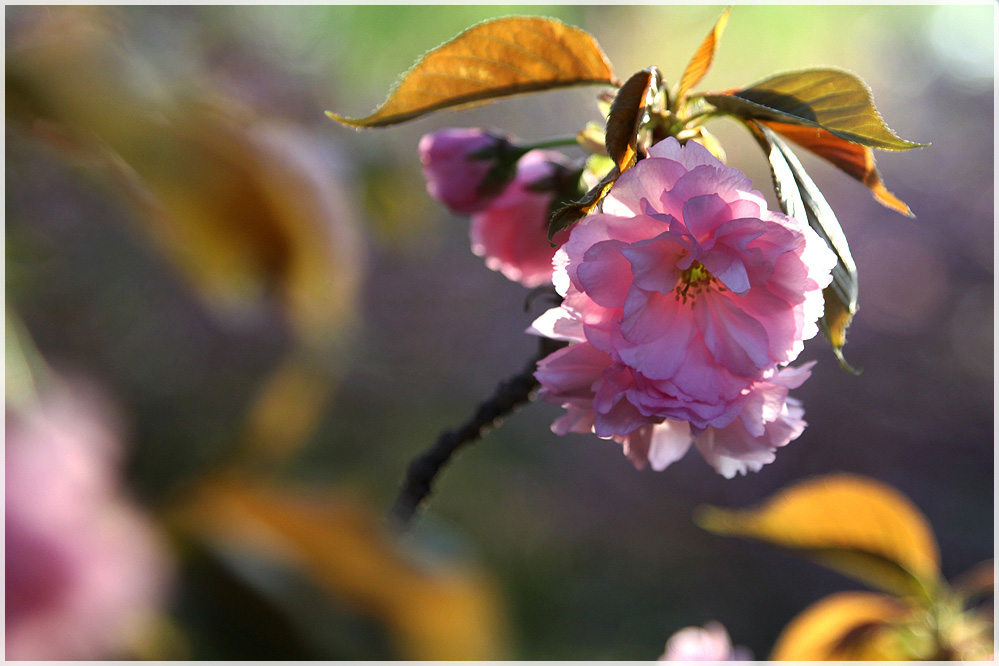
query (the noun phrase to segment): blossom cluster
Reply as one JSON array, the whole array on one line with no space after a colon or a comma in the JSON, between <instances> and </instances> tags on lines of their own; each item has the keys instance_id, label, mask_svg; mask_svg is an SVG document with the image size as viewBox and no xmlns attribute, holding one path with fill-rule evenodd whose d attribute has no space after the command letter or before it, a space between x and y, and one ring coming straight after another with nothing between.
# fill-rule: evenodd
<instances>
[{"instance_id":1,"label":"blossom cluster","mask_svg":"<svg viewBox=\"0 0 999 666\"><path fill-rule=\"evenodd\" d=\"M557 250L548 242L546 224L552 193L531 190L559 160L536 150L519 159L515 176L500 194L478 195L491 167L483 142L502 140L478 131L449 130L425 137L420 147L430 193L457 212L472 213L473 251L486 257L487 266L530 287L550 281L563 300L535 321L528 332L571 343L538 362L539 397L567 410L552 426L555 433L590 433L619 442L634 465L661 470L684 455L692 444L722 476L758 470L773 459L775 450L798 437L804 429L803 407L788 393L809 378L812 364L789 367L803 349L803 342L816 335L823 310L822 290L829 285L837 257L806 223L767 208L767 202L742 172L727 166L700 144L668 138L652 146L647 155L617 179L600 208L554 238Z\"/></svg>"}]
</instances>

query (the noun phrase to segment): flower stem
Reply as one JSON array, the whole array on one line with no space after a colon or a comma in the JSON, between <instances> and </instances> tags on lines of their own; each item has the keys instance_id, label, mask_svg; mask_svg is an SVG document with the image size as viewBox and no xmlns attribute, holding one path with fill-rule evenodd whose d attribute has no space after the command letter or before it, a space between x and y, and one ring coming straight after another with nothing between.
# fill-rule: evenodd
<instances>
[{"instance_id":1,"label":"flower stem","mask_svg":"<svg viewBox=\"0 0 999 666\"><path fill-rule=\"evenodd\" d=\"M517 147L525 152L530 150L562 147L579 145L575 135L545 139L534 143L522 144L518 144Z\"/></svg>"},{"instance_id":2,"label":"flower stem","mask_svg":"<svg viewBox=\"0 0 999 666\"><path fill-rule=\"evenodd\" d=\"M460 448L479 439L491 428L499 424L504 417L532 399L538 383L534 376L538 361L565 345L565 342L542 338L537 353L518 374L499 384L492 396L479 404L473 416L456 429L443 432L432 446L410 462L400 490L390 513L391 521L403 532L408 528L421 505L425 503L431 492L432 485L438 474Z\"/></svg>"}]
</instances>

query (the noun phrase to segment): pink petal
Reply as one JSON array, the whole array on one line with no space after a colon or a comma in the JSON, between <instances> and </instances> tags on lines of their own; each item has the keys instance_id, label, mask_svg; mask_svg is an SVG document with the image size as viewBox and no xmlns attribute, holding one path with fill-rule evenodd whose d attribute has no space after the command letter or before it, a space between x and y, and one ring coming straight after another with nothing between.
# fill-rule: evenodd
<instances>
[{"instance_id":1,"label":"pink petal","mask_svg":"<svg viewBox=\"0 0 999 666\"><path fill-rule=\"evenodd\" d=\"M585 343L581 343L566 347L556 351L539 361L535 376L541 385L545 399L549 396L556 402L574 398L593 399L594 393L594 385L602 379L603 372L611 365L612 361L608 355Z\"/></svg>"},{"instance_id":2,"label":"pink petal","mask_svg":"<svg viewBox=\"0 0 999 666\"><path fill-rule=\"evenodd\" d=\"M672 189L677 180L688 171L683 165L671 159L647 159L640 162L641 170L631 169L624 172L613 186L605 202L616 206L616 210L625 209L633 215L642 214L640 203L642 199L658 202L663 191Z\"/></svg>"},{"instance_id":3,"label":"pink petal","mask_svg":"<svg viewBox=\"0 0 999 666\"><path fill-rule=\"evenodd\" d=\"M578 281L587 295L597 304L608 308L623 307L631 283L631 267L622 252L623 248L628 247L622 241L610 240L596 243L584 253L582 262L577 269Z\"/></svg>"},{"instance_id":4,"label":"pink petal","mask_svg":"<svg viewBox=\"0 0 999 666\"><path fill-rule=\"evenodd\" d=\"M635 286L648 291L654 291L664 295L672 292L680 277L680 272L677 268L677 264L684 251L674 240L672 234L666 232L654 238L632 244L621 250L621 254L630 262L629 273L633 274Z\"/></svg>"},{"instance_id":5,"label":"pink petal","mask_svg":"<svg viewBox=\"0 0 999 666\"><path fill-rule=\"evenodd\" d=\"M667 420L652 427L652 439L648 454L648 458L652 468L657 471L661 471L671 464L684 456L690 447L693 440L688 422Z\"/></svg>"},{"instance_id":6,"label":"pink petal","mask_svg":"<svg viewBox=\"0 0 999 666\"><path fill-rule=\"evenodd\" d=\"M527 333L558 340L577 341L583 341L585 337L583 331L583 323L581 319L562 307L556 307L548 310L537 318L526 331Z\"/></svg>"},{"instance_id":7,"label":"pink petal","mask_svg":"<svg viewBox=\"0 0 999 666\"><path fill-rule=\"evenodd\" d=\"M725 223L732 219L728 204L715 193L694 195L683 203L683 219L686 227L703 245L706 239L713 237L718 229Z\"/></svg>"},{"instance_id":8,"label":"pink petal","mask_svg":"<svg viewBox=\"0 0 999 666\"><path fill-rule=\"evenodd\" d=\"M692 310L705 344L717 361L734 374L749 377L753 376L773 363L769 354L769 341L766 328L756 319L739 307L734 298L713 292L709 292L697 297Z\"/></svg>"}]
</instances>

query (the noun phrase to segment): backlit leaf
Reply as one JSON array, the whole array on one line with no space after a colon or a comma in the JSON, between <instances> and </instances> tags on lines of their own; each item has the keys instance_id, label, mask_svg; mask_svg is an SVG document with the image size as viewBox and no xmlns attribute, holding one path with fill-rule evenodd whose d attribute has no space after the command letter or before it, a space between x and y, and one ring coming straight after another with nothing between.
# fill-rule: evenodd
<instances>
[{"instance_id":1,"label":"backlit leaf","mask_svg":"<svg viewBox=\"0 0 999 666\"><path fill-rule=\"evenodd\" d=\"M480 23L426 54L401 79L382 106L365 118L354 119L327 112L332 119L355 128L368 128L392 125L446 108L470 106L507 96L584 84L617 85L610 63L594 38L587 32L552 19L539 17L505 17Z\"/></svg>"},{"instance_id":2,"label":"backlit leaf","mask_svg":"<svg viewBox=\"0 0 999 666\"><path fill-rule=\"evenodd\" d=\"M767 127L757 122L749 121L747 125L767 154L781 208L787 214L810 225L837 255L838 260L832 271L833 281L823 292L825 309L820 325L842 366L850 372L854 372L841 353L846 341L846 331L857 309L858 292L857 269L844 233L835 214L787 144Z\"/></svg>"},{"instance_id":3,"label":"backlit leaf","mask_svg":"<svg viewBox=\"0 0 999 666\"><path fill-rule=\"evenodd\" d=\"M908 206L886 188L876 167L872 149L867 147L844 140L823 129L770 121L762 121L768 127L827 160L868 187L878 202L906 216L914 217Z\"/></svg>"},{"instance_id":4,"label":"backlit leaf","mask_svg":"<svg viewBox=\"0 0 999 666\"><path fill-rule=\"evenodd\" d=\"M722 33L727 23L730 11L728 7L722 14L709 34L703 41L687 66L681 78L677 93L677 105L681 104L687 92L702 79L710 67Z\"/></svg>"},{"instance_id":5,"label":"backlit leaf","mask_svg":"<svg viewBox=\"0 0 999 666\"><path fill-rule=\"evenodd\" d=\"M599 183L592 188L580 199L566 205L554 212L549 221L549 240L551 241L558 232L571 226L591 212L607 194L613 184L621 174L616 164L604 177Z\"/></svg>"},{"instance_id":6,"label":"backlit leaf","mask_svg":"<svg viewBox=\"0 0 999 666\"><path fill-rule=\"evenodd\" d=\"M892 488L874 480L846 474L835 474L809 480L783 490L759 507L747 510L730 510L712 507L704 507L695 519L703 528L718 534L753 538L804 554L824 565L879 589L902 595L916 594L924 596L939 580L939 556L936 541L926 519L908 499Z\"/></svg>"},{"instance_id":7,"label":"backlit leaf","mask_svg":"<svg viewBox=\"0 0 999 666\"><path fill-rule=\"evenodd\" d=\"M714 156L724 163L727 161L727 157L726 152L718 139L703 126L695 129L690 139L706 148Z\"/></svg>"},{"instance_id":8,"label":"backlit leaf","mask_svg":"<svg viewBox=\"0 0 999 666\"><path fill-rule=\"evenodd\" d=\"M638 159L637 146L640 128L648 118L648 108L658 88L659 82L659 74L655 67L650 67L631 76L619 90L611 106L606 125L605 142L608 156L612 158L621 172L626 170Z\"/></svg>"},{"instance_id":9,"label":"backlit leaf","mask_svg":"<svg viewBox=\"0 0 999 666\"><path fill-rule=\"evenodd\" d=\"M591 121L581 130L576 134L576 139L582 149L592 154L606 156L605 135L605 130L597 123Z\"/></svg>"},{"instance_id":10,"label":"backlit leaf","mask_svg":"<svg viewBox=\"0 0 999 666\"><path fill-rule=\"evenodd\" d=\"M769 659L775 661L839 661L906 660L908 656L898 638L892 631L892 625L906 615L908 606L897 599L869 592L843 592L826 597L803 611L788 624L778 638Z\"/></svg>"},{"instance_id":11,"label":"backlit leaf","mask_svg":"<svg viewBox=\"0 0 999 666\"><path fill-rule=\"evenodd\" d=\"M391 629L402 657L411 660L487 660L502 657L501 623L493 586L480 572L455 562L434 571L420 565L390 539L379 517L364 508L339 500L331 493L284 487L242 476L233 475L208 479L170 510L169 520L176 529L218 550L250 553L298 571L335 598L361 613L378 619Z\"/></svg>"},{"instance_id":12,"label":"backlit leaf","mask_svg":"<svg viewBox=\"0 0 999 666\"><path fill-rule=\"evenodd\" d=\"M924 145L901 139L886 125L874 105L870 90L862 80L850 73L835 69L809 69L775 76L730 94L708 94L703 97L722 111L742 118L774 121L823 128L845 140L874 148L889 150L905 150Z\"/></svg>"}]
</instances>

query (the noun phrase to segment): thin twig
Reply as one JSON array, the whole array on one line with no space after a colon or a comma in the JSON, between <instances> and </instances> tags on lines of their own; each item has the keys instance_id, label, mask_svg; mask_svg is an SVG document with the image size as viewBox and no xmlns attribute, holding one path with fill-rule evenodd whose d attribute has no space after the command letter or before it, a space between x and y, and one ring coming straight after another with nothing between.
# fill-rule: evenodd
<instances>
[{"instance_id":1,"label":"thin twig","mask_svg":"<svg viewBox=\"0 0 999 666\"><path fill-rule=\"evenodd\" d=\"M541 337L537 355L516 375L499 384L493 395L479 404L473 416L457 428L442 433L431 447L410 462L406 475L390 514L395 525L403 531L408 528L417 511L430 495L435 478L460 448L479 439L490 429L521 405L529 402L539 384L534 376L538 361L565 345L566 343Z\"/></svg>"}]
</instances>

